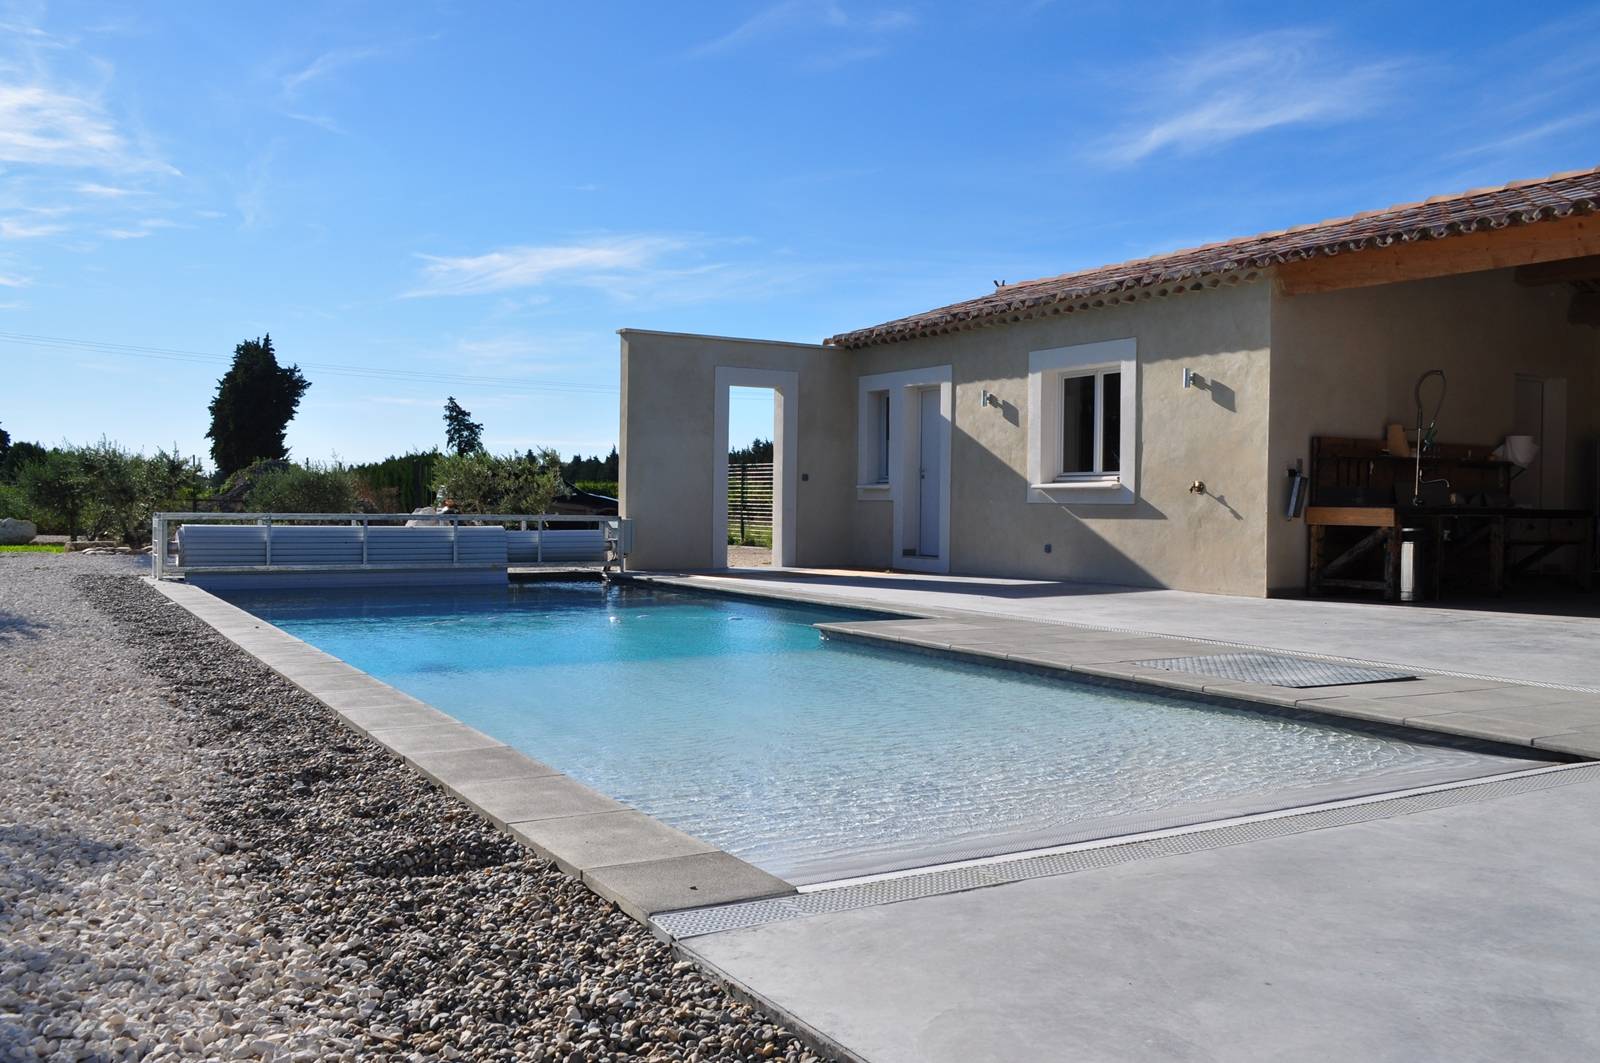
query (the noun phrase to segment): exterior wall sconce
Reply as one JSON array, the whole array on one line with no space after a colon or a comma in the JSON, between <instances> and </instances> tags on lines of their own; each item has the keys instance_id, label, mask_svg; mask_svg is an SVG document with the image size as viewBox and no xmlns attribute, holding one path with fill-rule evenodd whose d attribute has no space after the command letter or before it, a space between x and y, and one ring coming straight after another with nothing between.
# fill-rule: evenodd
<instances>
[{"instance_id":1,"label":"exterior wall sconce","mask_svg":"<svg viewBox=\"0 0 1600 1063\"><path fill-rule=\"evenodd\" d=\"M1003 401L995 394L987 389L981 390L981 404L985 406L991 406L995 408L1003 408Z\"/></svg>"}]
</instances>

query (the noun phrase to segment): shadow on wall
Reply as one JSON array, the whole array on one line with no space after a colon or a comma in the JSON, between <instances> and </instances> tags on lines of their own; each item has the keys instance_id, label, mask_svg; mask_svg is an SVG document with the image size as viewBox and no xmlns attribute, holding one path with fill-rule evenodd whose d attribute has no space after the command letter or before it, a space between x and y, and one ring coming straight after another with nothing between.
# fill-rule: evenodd
<instances>
[{"instance_id":1,"label":"shadow on wall","mask_svg":"<svg viewBox=\"0 0 1600 1063\"><path fill-rule=\"evenodd\" d=\"M1243 508L1254 508L1252 484L1240 481L1242 467L1223 459L1248 441L1238 432L1241 396L1233 383L1194 371L1186 374L1189 387L1179 392L1165 386L1155 407L1146 406L1153 374L1175 373L1183 361L1214 362L1216 371L1231 377L1229 352L1218 350L1143 361L1140 376L1140 415L1134 450L1139 489L1131 505L1026 501L1028 485L1024 467L1027 424L1016 405L1004 399L977 407L976 420L958 421L953 430L952 572L1103 582L1126 586L1162 586L1193 581L1196 564L1177 555L1183 548L1176 540L1193 540L1192 549L1210 551L1237 569L1240 546L1231 540L1248 520ZM1188 480L1174 481L1171 463L1178 457L1194 460L1196 489L1192 501L1180 493ZM1203 472L1215 473L1221 482L1198 486ZM1222 432L1214 453L1206 440L1213 430ZM970 390L979 384L958 378L956 387ZM1149 500L1153 489L1166 509ZM1242 494L1248 501L1237 506L1231 499ZM1165 522L1159 527L1139 529L1150 522Z\"/></svg>"},{"instance_id":2,"label":"shadow on wall","mask_svg":"<svg viewBox=\"0 0 1600 1063\"><path fill-rule=\"evenodd\" d=\"M1220 381L1205 377L1197 373L1190 373L1188 376L1191 386L1207 392L1213 403L1230 412L1237 412L1236 402L1237 396L1233 388Z\"/></svg>"},{"instance_id":3,"label":"shadow on wall","mask_svg":"<svg viewBox=\"0 0 1600 1063\"><path fill-rule=\"evenodd\" d=\"M1086 516L1110 522L1166 521L1167 515L1141 496L1131 505L1078 505L1027 502L1028 477L1002 458L958 423L952 431L952 574L975 573L1027 579L1089 581L1106 587L1159 589L1161 580L1085 521ZM957 536L970 537L974 532L956 517L964 506L988 514L991 525L976 531L990 543L979 552ZM1020 432L1020 412L1014 404L1003 402L998 412ZM974 552L984 557L976 566L970 564ZM960 564L962 554L967 555L968 564Z\"/></svg>"}]
</instances>

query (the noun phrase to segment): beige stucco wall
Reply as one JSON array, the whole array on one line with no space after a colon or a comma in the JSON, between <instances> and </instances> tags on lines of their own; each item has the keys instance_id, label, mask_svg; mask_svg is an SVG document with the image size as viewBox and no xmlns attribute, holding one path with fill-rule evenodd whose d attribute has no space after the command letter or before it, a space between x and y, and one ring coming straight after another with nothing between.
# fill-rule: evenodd
<instances>
[{"instance_id":1,"label":"beige stucco wall","mask_svg":"<svg viewBox=\"0 0 1600 1063\"><path fill-rule=\"evenodd\" d=\"M1597 363L1600 359L1600 330L1565 323L1571 291L1566 285L1517 286L1509 269L1319 294L1272 297L1271 454L1268 473L1275 491L1296 458L1308 460L1310 438L1316 435L1381 436L1387 423L1415 424L1413 388L1420 373L1442 367L1448 375L1448 394L1438 424L1442 442L1498 444L1513 426L1514 377L1519 373L1566 379L1568 391L1567 506L1593 506L1593 451L1600 415ZM1306 545L1305 523L1277 518L1269 523L1269 587L1286 590L1304 588Z\"/></svg>"},{"instance_id":2,"label":"beige stucco wall","mask_svg":"<svg viewBox=\"0 0 1600 1063\"><path fill-rule=\"evenodd\" d=\"M855 381L847 353L818 346L626 330L621 331L620 512L635 521L635 549L629 564L643 569L698 569L710 565L715 460L713 442L716 368L729 367L799 372L799 409L797 506L797 564L811 566L839 564L851 555L850 504L854 488Z\"/></svg>"},{"instance_id":3,"label":"beige stucco wall","mask_svg":"<svg viewBox=\"0 0 1600 1063\"><path fill-rule=\"evenodd\" d=\"M1270 291L1266 283L1257 283L863 349L853 354L853 376L951 364L955 393L951 455L951 569L953 573L1071 579L1252 595L1265 593L1265 557L1269 502L1267 464ZM1137 341L1140 371L1138 501L1131 505L1029 503L1027 499L1028 363L1030 351L1130 337ZM853 561L880 568L890 560L889 501L853 501ZM1185 366L1214 383L1210 390L1182 388ZM993 391L1007 405L1001 410L981 404L981 391ZM1199 496L1187 490L1193 480L1204 480L1210 492Z\"/></svg>"}]
</instances>

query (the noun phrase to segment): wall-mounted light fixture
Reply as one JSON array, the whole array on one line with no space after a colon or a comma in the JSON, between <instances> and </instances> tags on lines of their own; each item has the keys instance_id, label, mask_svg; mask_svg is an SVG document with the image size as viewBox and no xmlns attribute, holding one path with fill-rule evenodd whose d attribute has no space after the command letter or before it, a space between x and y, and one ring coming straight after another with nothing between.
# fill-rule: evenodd
<instances>
[{"instance_id":1,"label":"wall-mounted light fixture","mask_svg":"<svg viewBox=\"0 0 1600 1063\"><path fill-rule=\"evenodd\" d=\"M1194 388L1204 388L1206 384L1205 378L1187 367L1183 371L1183 386L1185 389Z\"/></svg>"},{"instance_id":2,"label":"wall-mounted light fixture","mask_svg":"<svg viewBox=\"0 0 1600 1063\"><path fill-rule=\"evenodd\" d=\"M984 388L981 392L981 403L986 406L991 406L997 408L1003 408L1003 401L995 394Z\"/></svg>"}]
</instances>

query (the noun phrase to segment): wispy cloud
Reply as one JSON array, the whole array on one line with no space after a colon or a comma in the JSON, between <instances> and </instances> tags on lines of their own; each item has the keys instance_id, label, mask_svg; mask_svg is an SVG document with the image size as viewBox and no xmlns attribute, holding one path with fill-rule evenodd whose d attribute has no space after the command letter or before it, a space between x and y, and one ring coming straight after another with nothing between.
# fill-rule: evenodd
<instances>
[{"instance_id":1,"label":"wispy cloud","mask_svg":"<svg viewBox=\"0 0 1600 1063\"><path fill-rule=\"evenodd\" d=\"M118 172L152 171L176 175L178 171L161 160L147 156L122 132L97 98L93 95L36 81L5 80L10 71L0 70L0 162L42 166L92 168Z\"/></svg>"},{"instance_id":2,"label":"wispy cloud","mask_svg":"<svg viewBox=\"0 0 1600 1063\"><path fill-rule=\"evenodd\" d=\"M13 289L29 287L32 283L30 279L25 277L8 274L0 274L0 287L13 288Z\"/></svg>"},{"instance_id":3,"label":"wispy cloud","mask_svg":"<svg viewBox=\"0 0 1600 1063\"><path fill-rule=\"evenodd\" d=\"M179 223L167 218L143 218L133 227L110 228L102 231L101 235L106 238L120 240L145 238L161 230L179 227Z\"/></svg>"},{"instance_id":4,"label":"wispy cloud","mask_svg":"<svg viewBox=\"0 0 1600 1063\"><path fill-rule=\"evenodd\" d=\"M1451 153L1449 158L1458 160L1477 156L1501 154L1552 138L1564 133L1600 122L1600 110L1552 120L1487 142L1474 145Z\"/></svg>"},{"instance_id":5,"label":"wispy cloud","mask_svg":"<svg viewBox=\"0 0 1600 1063\"><path fill-rule=\"evenodd\" d=\"M756 13L724 34L701 43L689 51L692 58L706 58L735 52L770 38L825 30L833 37L837 47L812 57L805 64L819 68L826 63L836 66L877 56L887 49L882 45L861 42L911 28L916 24L916 16L904 9L883 9L872 11L851 11L831 0L781 0Z\"/></svg>"},{"instance_id":6,"label":"wispy cloud","mask_svg":"<svg viewBox=\"0 0 1600 1063\"><path fill-rule=\"evenodd\" d=\"M319 55L307 64L285 74L279 79L283 94L287 97L293 97L308 85L346 67L383 55L389 50L381 46L361 46L333 49Z\"/></svg>"},{"instance_id":7,"label":"wispy cloud","mask_svg":"<svg viewBox=\"0 0 1600 1063\"><path fill-rule=\"evenodd\" d=\"M1398 85L1406 65L1398 61L1354 62L1339 53L1326 33L1315 30L1286 30L1260 34L1208 48L1184 58L1155 65L1131 80L1143 86L1144 99L1135 118L1099 145L1094 155L1113 165L1128 165L1163 152L1194 153L1283 127L1342 122L1372 111Z\"/></svg>"},{"instance_id":8,"label":"wispy cloud","mask_svg":"<svg viewBox=\"0 0 1600 1063\"><path fill-rule=\"evenodd\" d=\"M686 246L683 240L665 236L636 235L605 237L586 242L557 245L510 247L475 256L451 257L420 254L425 263L422 283L408 296L473 295L539 287L554 284L606 284L622 277L641 274L659 263L664 256Z\"/></svg>"},{"instance_id":9,"label":"wispy cloud","mask_svg":"<svg viewBox=\"0 0 1600 1063\"><path fill-rule=\"evenodd\" d=\"M569 308L575 297L588 291L612 303L629 305L636 310L712 302L748 302L807 289L849 267L796 259L780 250L753 256L747 239L701 235L630 234L601 236L562 244L500 248L481 255L454 257L418 254L424 265L419 283L402 298L490 295L499 296L498 320L510 320L536 309L558 305ZM544 349L570 355L576 346L566 343Z\"/></svg>"},{"instance_id":10,"label":"wispy cloud","mask_svg":"<svg viewBox=\"0 0 1600 1063\"><path fill-rule=\"evenodd\" d=\"M11 218L0 218L0 239L15 240L30 239L54 235L65 231L65 226L53 223L42 223L15 217Z\"/></svg>"},{"instance_id":11,"label":"wispy cloud","mask_svg":"<svg viewBox=\"0 0 1600 1063\"><path fill-rule=\"evenodd\" d=\"M0 35L0 171L5 177L0 238L11 242L65 236L65 246L92 249L82 238L98 236L100 229L129 227L126 217L131 205L181 173L167 160L137 119L137 109L115 93L115 67L87 50L79 37L62 37L16 15Z\"/></svg>"},{"instance_id":12,"label":"wispy cloud","mask_svg":"<svg viewBox=\"0 0 1600 1063\"><path fill-rule=\"evenodd\" d=\"M76 185L75 189L80 195L98 200L115 200L141 194L140 190L111 186L94 182L84 182Z\"/></svg>"},{"instance_id":13,"label":"wispy cloud","mask_svg":"<svg viewBox=\"0 0 1600 1063\"><path fill-rule=\"evenodd\" d=\"M282 114L289 119L311 125L327 132L341 135L346 131L331 116L287 111Z\"/></svg>"}]
</instances>

